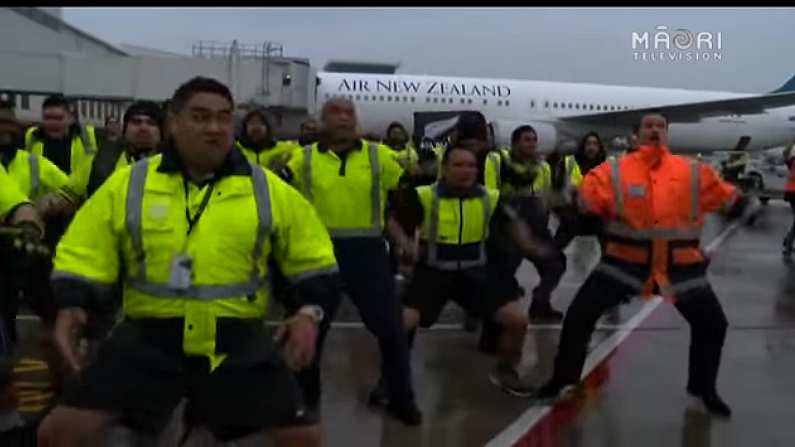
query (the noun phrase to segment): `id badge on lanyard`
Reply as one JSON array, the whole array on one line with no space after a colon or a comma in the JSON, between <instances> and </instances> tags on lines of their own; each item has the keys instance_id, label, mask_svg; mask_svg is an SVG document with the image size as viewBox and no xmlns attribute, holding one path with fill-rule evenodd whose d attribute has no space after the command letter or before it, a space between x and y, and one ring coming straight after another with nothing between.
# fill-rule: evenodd
<instances>
[{"instance_id":1,"label":"id badge on lanyard","mask_svg":"<svg viewBox=\"0 0 795 447\"><path fill-rule=\"evenodd\" d=\"M188 239L186 238L185 243L180 252L174 256L171 262L169 280L169 286L174 289L184 291L190 288L193 274L193 261L189 254L187 249ZM191 217L188 207L188 184L185 180L186 208L186 215L189 225L187 234L189 236L202 215L208 203L214 188L214 182L209 185L195 216Z\"/></svg>"}]
</instances>

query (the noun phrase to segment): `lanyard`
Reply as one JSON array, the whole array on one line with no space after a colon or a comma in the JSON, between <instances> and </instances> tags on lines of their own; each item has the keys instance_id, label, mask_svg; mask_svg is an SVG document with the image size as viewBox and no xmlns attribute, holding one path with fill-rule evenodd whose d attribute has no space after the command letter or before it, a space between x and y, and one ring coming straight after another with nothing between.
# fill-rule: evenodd
<instances>
[{"instance_id":1,"label":"lanyard","mask_svg":"<svg viewBox=\"0 0 795 447\"><path fill-rule=\"evenodd\" d=\"M189 225L187 234L190 235L194 227L201 217L208 203L214 189L215 181L212 181L208 187L203 197L198 210L192 218L189 209L189 192L188 194L189 188L188 182L185 178L184 184L186 204L185 213Z\"/></svg>"}]
</instances>

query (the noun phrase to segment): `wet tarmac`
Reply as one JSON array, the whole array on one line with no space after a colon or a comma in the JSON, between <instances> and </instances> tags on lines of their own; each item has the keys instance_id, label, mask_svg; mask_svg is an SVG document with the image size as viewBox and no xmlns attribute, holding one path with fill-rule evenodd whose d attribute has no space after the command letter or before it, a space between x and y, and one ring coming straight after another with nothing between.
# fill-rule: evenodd
<instances>
[{"instance_id":1,"label":"wet tarmac","mask_svg":"<svg viewBox=\"0 0 795 447\"><path fill-rule=\"evenodd\" d=\"M324 390L322 413L324 445L333 446L588 446L795 446L795 430L791 425L795 410L795 266L782 261L781 240L793 217L785 203L773 200L751 229L744 229L724 245L712 261L709 276L730 321L718 388L735 413L730 421L716 420L690 409L685 391L689 334L687 324L670 304L636 300L601 320L592 341L585 394L551 407L505 394L490 383L487 376L496 359L477 352L478 334L462 331L463 312L450 305L437 328L420 331L412 357L416 391L425 419L424 425L412 429L367 406L367 395L379 376L379 360L376 340L357 323L357 314L350 304L344 305L337 318L340 323L329 335L324 361ZM559 325L534 325L526 342L524 372L537 384L550 375L559 333ZM47 397L46 369L31 345L24 346L17 372L18 387L25 392L23 411L32 415ZM595 259L593 249L597 246L586 239L568 247L569 268L553 298L555 306L565 310ZM518 276L528 293L538 280L531 265L524 263ZM703 237L706 243L721 231L719 222L711 219ZM187 445L213 445L206 434L197 433ZM24 337L29 337L36 322L27 319L19 322ZM237 445L262 445L259 439L246 439Z\"/></svg>"}]
</instances>

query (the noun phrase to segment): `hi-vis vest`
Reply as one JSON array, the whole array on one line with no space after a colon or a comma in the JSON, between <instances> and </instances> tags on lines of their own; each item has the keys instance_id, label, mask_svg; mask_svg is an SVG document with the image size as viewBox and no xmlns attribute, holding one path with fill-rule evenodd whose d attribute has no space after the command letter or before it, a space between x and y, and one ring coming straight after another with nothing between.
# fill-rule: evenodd
<instances>
[{"instance_id":1,"label":"hi-vis vest","mask_svg":"<svg viewBox=\"0 0 795 447\"><path fill-rule=\"evenodd\" d=\"M573 197L573 192L582 184L582 175L575 157L567 154L564 158L564 174L562 187L559 191L554 189L550 191L550 198L551 206L564 206L572 203Z\"/></svg>"},{"instance_id":2,"label":"hi-vis vest","mask_svg":"<svg viewBox=\"0 0 795 447\"><path fill-rule=\"evenodd\" d=\"M500 190L502 194L510 194L515 197L520 196L545 198L551 187L551 169L548 163L543 160L527 163L521 163L513 161L511 157L510 149L501 149L500 153L502 158L514 172L513 173L505 172L500 172L501 182ZM509 179L511 175L516 176L520 176L519 179ZM534 174L530 170L535 170L533 180L529 181L530 176Z\"/></svg>"},{"instance_id":3,"label":"hi-vis vest","mask_svg":"<svg viewBox=\"0 0 795 447\"><path fill-rule=\"evenodd\" d=\"M499 191L478 186L478 196L465 198L451 197L441 197L438 190L440 184L436 183L415 188L423 208L424 217L419 235L424 247L424 260L428 266L447 271L471 268L486 265L486 240L488 236L489 223L496 207L499 197Z\"/></svg>"},{"instance_id":4,"label":"hi-vis vest","mask_svg":"<svg viewBox=\"0 0 795 447\"><path fill-rule=\"evenodd\" d=\"M97 151L97 144L94 126L79 125L80 134L72 136L70 151L70 172L81 166L84 161L94 155ZM25 150L43 157L44 147L43 141L34 137L34 133L40 128L34 126L27 130L25 136Z\"/></svg>"},{"instance_id":5,"label":"hi-vis vest","mask_svg":"<svg viewBox=\"0 0 795 447\"><path fill-rule=\"evenodd\" d=\"M120 271L124 285L124 315L134 319L183 318L183 351L188 355L208 356L213 370L224 361L225 355L216 352L216 323L219 318L244 319L261 319L265 313L268 299L267 276L269 255L273 256L292 283L337 270L329 237L310 205L293 189L260 167L251 164L251 175L228 175L202 187L186 182L180 172L158 172L163 155L156 155L116 172L78 212L60 243L56 254L53 279L71 278L99 286L114 284ZM189 278L173 274L185 261L191 266ZM204 210L191 228L187 213L196 217L203 204Z\"/></svg>"},{"instance_id":6,"label":"hi-vis vest","mask_svg":"<svg viewBox=\"0 0 795 447\"><path fill-rule=\"evenodd\" d=\"M592 170L581 190L581 199L583 206L608 218L605 228L605 249L602 260L596 269L631 288L635 292L648 296L656 286L662 295L669 298L707 285L705 259L699 247L699 243L704 213L715 212L730 205L736 197L733 188L723 182L713 171L702 187L701 163L666 153L655 173L650 171L637 153L617 159L611 156L607 163ZM605 197L612 197L613 203L601 203ZM591 175L595 175L602 180L592 182ZM604 174L610 175L609 183L604 180ZM611 189L609 196L604 188Z\"/></svg>"},{"instance_id":7,"label":"hi-vis vest","mask_svg":"<svg viewBox=\"0 0 795 447\"><path fill-rule=\"evenodd\" d=\"M244 146L242 142L238 140L235 143L236 148L251 162L269 169L271 161L278 158L288 159L292 152L301 148L297 143L290 141L278 141L272 148L258 152L248 147Z\"/></svg>"},{"instance_id":8,"label":"hi-vis vest","mask_svg":"<svg viewBox=\"0 0 795 447\"><path fill-rule=\"evenodd\" d=\"M13 208L22 203L28 202L27 198L23 193L19 191L14 179L10 177L4 169L0 169L0 217L4 217Z\"/></svg>"},{"instance_id":9,"label":"hi-vis vest","mask_svg":"<svg viewBox=\"0 0 795 447\"><path fill-rule=\"evenodd\" d=\"M33 200L48 192L52 192L65 185L69 178L59 169L55 165L45 158L29 152L21 150L17 150L6 169L10 177L16 181L19 190L30 199Z\"/></svg>"}]
</instances>

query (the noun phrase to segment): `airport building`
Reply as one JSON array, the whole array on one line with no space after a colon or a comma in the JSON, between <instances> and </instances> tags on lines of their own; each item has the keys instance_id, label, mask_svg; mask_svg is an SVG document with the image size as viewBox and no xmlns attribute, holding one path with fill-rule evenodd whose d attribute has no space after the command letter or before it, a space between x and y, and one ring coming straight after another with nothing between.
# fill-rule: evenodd
<instances>
[{"instance_id":1,"label":"airport building","mask_svg":"<svg viewBox=\"0 0 795 447\"><path fill-rule=\"evenodd\" d=\"M314 112L315 76L308 59L284 56L283 46L273 42L250 44L201 41L194 44L190 56L132 45L112 45L63 21L61 8L7 7L0 9L0 53L4 67L0 79L0 95L14 101L19 119L30 124L40 120L42 102L49 94L62 93L74 102L74 109L82 123L103 126L108 115L120 117L127 105L138 98L164 102L181 83L196 75L210 76L225 82L232 91L241 115L253 107L263 106L271 113L275 135L285 138L293 137L301 121Z\"/></svg>"}]
</instances>

